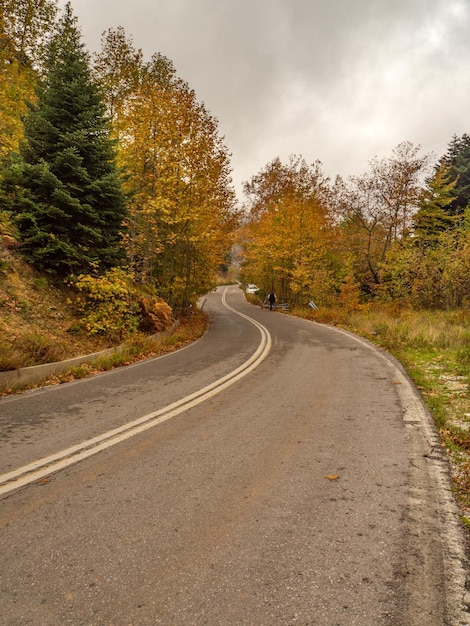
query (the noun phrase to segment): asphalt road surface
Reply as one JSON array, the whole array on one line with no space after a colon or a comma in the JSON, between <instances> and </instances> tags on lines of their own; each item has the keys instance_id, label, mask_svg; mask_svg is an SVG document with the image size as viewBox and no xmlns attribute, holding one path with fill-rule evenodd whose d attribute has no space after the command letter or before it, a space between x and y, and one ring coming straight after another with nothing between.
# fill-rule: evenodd
<instances>
[{"instance_id":1,"label":"asphalt road surface","mask_svg":"<svg viewBox=\"0 0 470 626\"><path fill-rule=\"evenodd\" d=\"M454 626L468 624L466 539L451 494L447 464L429 415L400 366L384 353L349 333L249 305L237 286L209 294L203 306L211 314L211 328L201 340L179 352L85 380L8 397L0 400L0 624L8 626L149 625L360 626Z\"/></svg>"}]
</instances>

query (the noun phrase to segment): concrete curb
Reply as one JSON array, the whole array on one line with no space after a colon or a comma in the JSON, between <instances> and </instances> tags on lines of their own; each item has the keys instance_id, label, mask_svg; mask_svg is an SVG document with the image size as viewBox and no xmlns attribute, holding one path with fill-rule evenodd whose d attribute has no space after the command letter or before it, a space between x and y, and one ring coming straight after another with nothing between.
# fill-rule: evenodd
<instances>
[{"instance_id":1,"label":"concrete curb","mask_svg":"<svg viewBox=\"0 0 470 626\"><path fill-rule=\"evenodd\" d=\"M45 380L49 377L68 370L85 362L92 362L106 356L114 354L122 350L122 346L117 346L112 348L86 355L76 357L62 361L35 366L27 367L8 371L0 372L0 389L14 389L24 385L39 383ZM169 330L157 333L150 337L155 338L159 336L169 335L178 327L180 322L176 320Z\"/></svg>"}]
</instances>

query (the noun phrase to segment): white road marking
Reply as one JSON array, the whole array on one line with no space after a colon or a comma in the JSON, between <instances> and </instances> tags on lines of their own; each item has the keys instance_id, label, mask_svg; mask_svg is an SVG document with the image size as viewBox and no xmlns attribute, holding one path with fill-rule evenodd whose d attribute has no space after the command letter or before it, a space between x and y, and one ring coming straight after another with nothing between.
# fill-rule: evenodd
<instances>
[{"instance_id":1,"label":"white road marking","mask_svg":"<svg viewBox=\"0 0 470 626\"><path fill-rule=\"evenodd\" d=\"M201 389L169 405L109 431L52 455L43 458L5 474L0 475L0 496L39 480L128 439L174 417L216 395L246 376L262 363L271 350L272 342L269 331L261 324L252 318L232 308L226 301L227 287L222 294L222 302L227 309L244 318L257 327L261 335L261 340L256 350L251 357L240 366L223 377Z\"/></svg>"}]
</instances>

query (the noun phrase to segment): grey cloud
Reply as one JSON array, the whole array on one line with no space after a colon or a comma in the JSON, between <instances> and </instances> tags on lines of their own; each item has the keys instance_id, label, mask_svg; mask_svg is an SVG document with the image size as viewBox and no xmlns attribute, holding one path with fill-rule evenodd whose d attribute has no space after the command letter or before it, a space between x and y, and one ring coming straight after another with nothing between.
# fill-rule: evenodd
<instances>
[{"instance_id":1,"label":"grey cloud","mask_svg":"<svg viewBox=\"0 0 470 626\"><path fill-rule=\"evenodd\" d=\"M371 157L386 155L401 141L406 140L422 145L424 151L444 152L453 134L467 132L470 56L468 38L470 15L469 0L240 0L108 0L71 0L90 49L98 47L100 33L110 27L121 25L148 57L155 52L161 52L173 61L179 75L186 80L220 123L220 128L233 155L234 177L237 187L277 155L286 160L291 153L302 154L309 162L320 158L328 174L345 176L365 170Z\"/></svg>"}]
</instances>

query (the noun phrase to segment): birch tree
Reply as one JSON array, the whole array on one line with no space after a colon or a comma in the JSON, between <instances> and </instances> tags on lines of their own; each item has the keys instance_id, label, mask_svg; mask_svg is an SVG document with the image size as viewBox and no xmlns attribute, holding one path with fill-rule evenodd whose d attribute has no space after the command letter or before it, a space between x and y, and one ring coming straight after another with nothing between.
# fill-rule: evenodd
<instances>
[{"instance_id":1,"label":"birch tree","mask_svg":"<svg viewBox=\"0 0 470 626\"><path fill-rule=\"evenodd\" d=\"M413 217L417 210L422 197L425 180L430 170L431 160L429 155L420 156L420 147L415 147L409 142L403 142L394 149L391 158L373 159L370 163L370 170L362 176L352 176L347 181L339 180L335 186L337 215L345 231L351 233L351 241L355 243L356 261L356 272L364 290L372 292L382 281L381 266L386 260L388 252L393 244L402 240L410 233Z\"/></svg>"}]
</instances>

